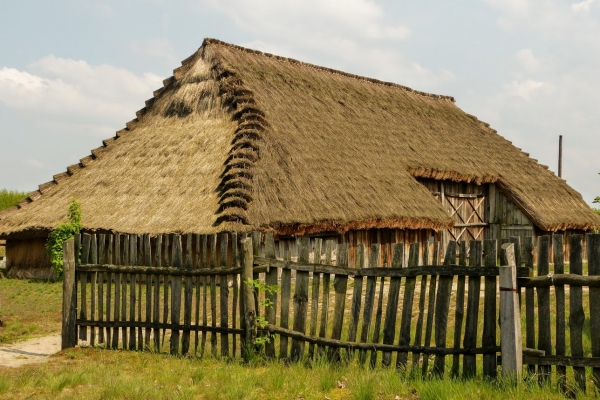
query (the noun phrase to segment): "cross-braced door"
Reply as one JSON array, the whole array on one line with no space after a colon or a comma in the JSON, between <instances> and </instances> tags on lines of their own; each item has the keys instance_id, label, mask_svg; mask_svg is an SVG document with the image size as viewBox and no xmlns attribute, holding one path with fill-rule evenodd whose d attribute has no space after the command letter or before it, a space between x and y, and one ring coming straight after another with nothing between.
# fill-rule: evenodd
<instances>
[{"instance_id":1,"label":"cross-braced door","mask_svg":"<svg viewBox=\"0 0 600 400\"><path fill-rule=\"evenodd\" d=\"M486 225L484 218L485 195L481 194L456 194L446 193L443 203L446 210L452 218L454 222L454 227L448 230L448 240L453 240L458 241L483 240L484 234L484 229Z\"/></svg>"}]
</instances>

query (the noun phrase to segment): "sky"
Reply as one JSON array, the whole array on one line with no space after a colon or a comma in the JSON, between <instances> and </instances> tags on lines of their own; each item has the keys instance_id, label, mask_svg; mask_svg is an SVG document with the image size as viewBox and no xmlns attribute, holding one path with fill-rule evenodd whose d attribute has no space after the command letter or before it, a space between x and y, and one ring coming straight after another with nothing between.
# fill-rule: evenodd
<instances>
[{"instance_id":1,"label":"sky","mask_svg":"<svg viewBox=\"0 0 600 400\"><path fill-rule=\"evenodd\" d=\"M0 188L31 191L83 158L132 119L144 103L181 62L199 48L206 36L227 42L344 71L404 85L422 91L453 96L461 109L478 117L544 165L557 172L559 135L563 135L563 177L591 206L600 189L600 0L569 1L537 0L429 0L417 1L325 0L126 0L104 1L68 0L1 0L0 13Z\"/></svg>"}]
</instances>

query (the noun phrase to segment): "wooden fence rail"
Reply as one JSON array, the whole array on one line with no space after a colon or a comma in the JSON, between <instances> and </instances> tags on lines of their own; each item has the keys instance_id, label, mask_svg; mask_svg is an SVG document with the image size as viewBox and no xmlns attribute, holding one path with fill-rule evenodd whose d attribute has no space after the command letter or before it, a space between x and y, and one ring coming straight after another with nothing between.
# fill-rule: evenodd
<instances>
[{"instance_id":1,"label":"wooden fence rail","mask_svg":"<svg viewBox=\"0 0 600 400\"><path fill-rule=\"evenodd\" d=\"M497 319L505 314L500 308L498 248L496 241L449 242L440 266L439 243L412 244L404 255L404 244L358 246L354 265L348 265L348 245L330 240L300 238L297 243L296 260L292 262L291 247L277 245L272 235L255 232L251 235L230 233L210 235L167 235L151 238L146 235L80 235L73 243L80 262L65 271L65 314L70 322L64 325L63 346L73 346L73 338L112 348L161 351L167 347L172 354L204 355L208 345L213 356L246 358L260 350L267 357L293 360L325 358L332 362L354 362L371 367L391 367L433 376L472 377L479 371L489 378L497 375L501 335ZM600 304L600 264L599 235L588 235L588 275L583 274L580 235L570 236L570 264L567 272L561 253L549 255L549 238L541 237L537 246L539 265L533 266L534 242L519 243L518 238L503 239L504 248L512 248L514 256L499 255L505 265L512 260L519 287L512 292L522 301L513 303L514 316L523 314L524 361L529 371L538 373L542 383L550 381L554 364L560 385L566 388L566 368L571 366L580 389L586 390L586 367L594 367L593 378L600 378L600 312L594 309ZM583 335L591 335L592 349L583 349ZM554 235L554 249L562 249L560 235ZM266 291L264 285L277 286L278 292ZM591 329L584 323L588 306Z\"/></svg>"}]
</instances>

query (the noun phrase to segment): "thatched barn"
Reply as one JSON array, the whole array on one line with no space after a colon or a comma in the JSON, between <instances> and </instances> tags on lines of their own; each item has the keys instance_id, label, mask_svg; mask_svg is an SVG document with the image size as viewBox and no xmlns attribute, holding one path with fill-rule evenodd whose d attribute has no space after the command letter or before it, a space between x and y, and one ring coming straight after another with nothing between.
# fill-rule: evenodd
<instances>
[{"instance_id":1,"label":"thatched barn","mask_svg":"<svg viewBox=\"0 0 600 400\"><path fill-rule=\"evenodd\" d=\"M64 220L70 200L77 198L82 204L84 230L145 234L272 230L281 241L303 235L332 236L351 244L351 251L358 244L427 241L433 238L445 241L539 235L546 232L585 231L600 226L600 219L566 182L491 129L488 125L458 108L452 97L424 93L402 86L255 51L207 38L197 52L188 57L129 123L88 156L30 194L21 204L0 214L0 239L6 239L9 276L44 275L50 262L43 249L48 232Z\"/></svg>"}]
</instances>

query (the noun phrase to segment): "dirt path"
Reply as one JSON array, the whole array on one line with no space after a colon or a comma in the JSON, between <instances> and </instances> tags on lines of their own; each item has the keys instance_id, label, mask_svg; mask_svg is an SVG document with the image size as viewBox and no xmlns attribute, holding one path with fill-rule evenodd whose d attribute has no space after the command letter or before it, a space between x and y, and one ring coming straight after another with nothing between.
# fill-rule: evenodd
<instances>
[{"instance_id":1,"label":"dirt path","mask_svg":"<svg viewBox=\"0 0 600 400\"><path fill-rule=\"evenodd\" d=\"M35 338L9 345L0 345L0 367L18 367L26 364L46 362L51 355L59 351L61 347L61 339L60 334L54 334L49 336Z\"/></svg>"}]
</instances>

